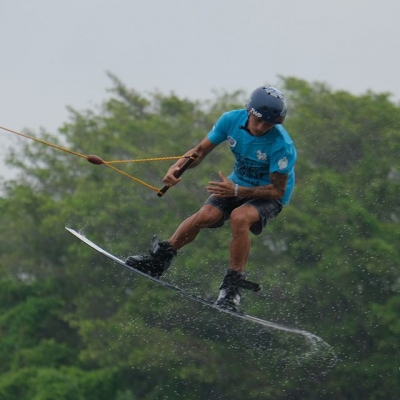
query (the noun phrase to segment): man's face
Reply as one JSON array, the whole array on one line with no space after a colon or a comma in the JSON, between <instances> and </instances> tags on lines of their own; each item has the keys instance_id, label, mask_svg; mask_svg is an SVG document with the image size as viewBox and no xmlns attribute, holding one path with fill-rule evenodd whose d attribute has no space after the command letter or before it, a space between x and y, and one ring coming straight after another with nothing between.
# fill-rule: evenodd
<instances>
[{"instance_id":1,"label":"man's face","mask_svg":"<svg viewBox=\"0 0 400 400\"><path fill-rule=\"evenodd\" d=\"M248 123L247 128L251 133L252 135L256 136L260 136L264 134L274 127L274 126L275 125L265 121L251 113L249 113Z\"/></svg>"}]
</instances>

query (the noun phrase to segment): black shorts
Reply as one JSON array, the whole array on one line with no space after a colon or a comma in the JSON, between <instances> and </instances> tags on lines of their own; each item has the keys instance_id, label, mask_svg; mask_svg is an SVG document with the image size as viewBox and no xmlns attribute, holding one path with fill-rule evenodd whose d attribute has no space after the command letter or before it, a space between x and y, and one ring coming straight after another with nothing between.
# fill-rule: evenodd
<instances>
[{"instance_id":1,"label":"black shorts","mask_svg":"<svg viewBox=\"0 0 400 400\"><path fill-rule=\"evenodd\" d=\"M208 227L211 228L216 228L224 225L225 221L229 220L231 212L236 208L244 204L252 206L259 212L260 219L249 228L251 232L256 235L260 235L267 223L269 221L277 216L281 211L283 206L281 200L257 199L252 199L237 197L219 198L215 196L210 196L205 202L204 204L210 204L220 209L224 214L222 218L214 224Z\"/></svg>"}]
</instances>

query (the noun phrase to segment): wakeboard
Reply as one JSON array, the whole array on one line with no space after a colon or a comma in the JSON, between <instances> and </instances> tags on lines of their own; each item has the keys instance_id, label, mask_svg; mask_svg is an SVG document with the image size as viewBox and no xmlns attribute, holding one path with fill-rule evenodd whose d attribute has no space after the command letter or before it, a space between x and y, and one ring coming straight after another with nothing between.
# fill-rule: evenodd
<instances>
[{"instance_id":1,"label":"wakeboard","mask_svg":"<svg viewBox=\"0 0 400 400\"><path fill-rule=\"evenodd\" d=\"M317 342L322 341L322 339L315 335L307 331L289 327L261 319L239 311L239 312L224 308L222 308L212 302L202 298L176 286L162 279L153 277L145 273L138 270L131 266L126 264L123 260L108 252L93 242L89 239L73 229L66 227L67 232L68 231L87 245L115 263L142 277L177 293L187 298L224 313L229 314L237 318L261 325L265 327L283 331L294 334L299 334L305 336L306 338Z\"/></svg>"}]
</instances>

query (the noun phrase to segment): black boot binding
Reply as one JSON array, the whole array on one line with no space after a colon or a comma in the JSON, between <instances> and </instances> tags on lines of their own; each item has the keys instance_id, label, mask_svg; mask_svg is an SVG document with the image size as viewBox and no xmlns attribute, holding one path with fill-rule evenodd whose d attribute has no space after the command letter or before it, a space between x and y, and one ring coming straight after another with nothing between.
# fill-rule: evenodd
<instances>
[{"instance_id":1,"label":"black boot binding","mask_svg":"<svg viewBox=\"0 0 400 400\"><path fill-rule=\"evenodd\" d=\"M232 311L239 312L238 306L240 305L241 295L239 288L243 288L257 292L261 290L261 286L259 284L246 280L246 275L234 270L228 269L226 273L221 284L219 296L215 303L217 305L222 308L225 308Z\"/></svg>"},{"instance_id":2,"label":"black boot binding","mask_svg":"<svg viewBox=\"0 0 400 400\"><path fill-rule=\"evenodd\" d=\"M229 269L226 273L220 286L220 291L219 296L215 304L221 307L237 312L240 304L241 296L238 283L240 279L244 279L244 275L236 271Z\"/></svg>"},{"instance_id":3,"label":"black boot binding","mask_svg":"<svg viewBox=\"0 0 400 400\"><path fill-rule=\"evenodd\" d=\"M138 270L152 276L153 277L157 278L161 277L164 273L170 266L174 257L178 253L173 249L168 241L158 241L157 237L154 236L151 244L153 249L149 249L149 255L143 255L129 256L125 261L126 264L133 267Z\"/></svg>"}]
</instances>

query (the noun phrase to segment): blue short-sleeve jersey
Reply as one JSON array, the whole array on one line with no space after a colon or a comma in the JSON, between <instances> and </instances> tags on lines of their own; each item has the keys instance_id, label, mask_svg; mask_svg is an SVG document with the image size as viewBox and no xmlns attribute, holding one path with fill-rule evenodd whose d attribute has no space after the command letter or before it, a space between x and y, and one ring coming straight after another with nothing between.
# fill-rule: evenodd
<instances>
[{"instance_id":1,"label":"blue short-sleeve jersey","mask_svg":"<svg viewBox=\"0 0 400 400\"><path fill-rule=\"evenodd\" d=\"M295 177L294 166L297 156L294 144L288 133L282 125L276 125L264 135L260 136L253 136L243 128L248 120L247 109L230 111L225 113L221 116L207 136L211 142L218 145L224 141L228 141L231 150L235 158L235 162L233 172L227 177L232 181L242 186L253 187L271 184L269 174L276 172L288 175L288 179L285 194L281 200L284 205L288 204L292 196L295 182Z\"/></svg>"}]
</instances>

